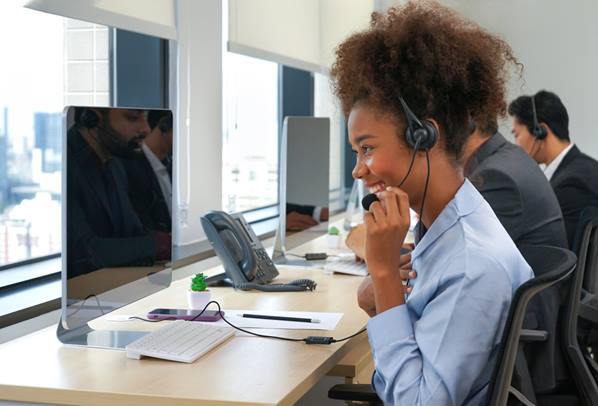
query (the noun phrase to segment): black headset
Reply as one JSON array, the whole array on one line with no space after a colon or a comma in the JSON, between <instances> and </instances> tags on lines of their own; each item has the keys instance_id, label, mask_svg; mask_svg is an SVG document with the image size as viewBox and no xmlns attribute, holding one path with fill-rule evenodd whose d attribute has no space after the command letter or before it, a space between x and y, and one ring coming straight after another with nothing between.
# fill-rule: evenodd
<instances>
[{"instance_id":1,"label":"black headset","mask_svg":"<svg viewBox=\"0 0 598 406\"><path fill-rule=\"evenodd\" d=\"M532 133L535 138L539 140L542 140L546 138L547 134L547 132L545 128L540 125L538 120L535 101L535 95L532 95L531 98L533 117L533 126Z\"/></svg>"},{"instance_id":2,"label":"black headset","mask_svg":"<svg viewBox=\"0 0 598 406\"><path fill-rule=\"evenodd\" d=\"M164 133L168 132L168 131L173 129L173 117L171 113L168 113L159 120L158 126L161 132Z\"/></svg>"},{"instance_id":3,"label":"black headset","mask_svg":"<svg viewBox=\"0 0 598 406\"><path fill-rule=\"evenodd\" d=\"M399 94L398 98L407 121L407 127L404 135L407 145L412 149L419 151L428 151L435 145L438 139L438 132L435 126L428 120L419 120L415 114L411 110L403 98Z\"/></svg>"},{"instance_id":4,"label":"black headset","mask_svg":"<svg viewBox=\"0 0 598 406\"><path fill-rule=\"evenodd\" d=\"M87 108L84 108L79 118L79 123L88 129L96 128L98 126L100 119L97 113L91 109Z\"/></svg>"}]
</instances>

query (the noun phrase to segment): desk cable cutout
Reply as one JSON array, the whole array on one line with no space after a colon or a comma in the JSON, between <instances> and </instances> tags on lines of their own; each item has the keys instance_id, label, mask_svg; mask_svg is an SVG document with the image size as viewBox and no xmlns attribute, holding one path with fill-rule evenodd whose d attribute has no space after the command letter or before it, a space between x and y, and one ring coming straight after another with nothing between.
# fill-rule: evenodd
<instances>
[{"instance_id":1,"label":"desk cable cutout","mask_svg":"<svg viewBox=\"0 0 598 406\"><path fill-rule=\"evenodd\" d=\"M333 337L325 336L310 336L303 338L292 338L256 333L239 327L234 325L225 318L219 303L216 301L209 301L199 314L188 321L193 321L202 315L211 304L216 304L219 313L223 321L235 329L245 333L259 337L277 339L296 342L304 342L307 344L323 344L327 345L347 340L356 336L366 331L366 327L349 336L339 339L334 339ZM151 320L135 316L133 316L128 319L135 319L148 322L159 322L169 320L174 320L177 318L166 318L158 320Z\"/></svg>"}]
</instances>

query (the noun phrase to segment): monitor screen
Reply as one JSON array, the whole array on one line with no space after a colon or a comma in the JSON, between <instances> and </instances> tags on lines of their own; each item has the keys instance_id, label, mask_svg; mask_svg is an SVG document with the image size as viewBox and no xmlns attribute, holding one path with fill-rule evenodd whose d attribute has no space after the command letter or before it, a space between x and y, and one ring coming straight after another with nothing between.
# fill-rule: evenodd
<instances>
[{"instance_id":1,"label":"monitor screen","mask_svg":"<svg viewBox=\"0 0 598 406\"><path fill-rule=\"evenodd\" d=\"M70 328L85 325L89 320L169 286L171 280L172 186L172 172L173 118L172 111L123 108L68 107L65 110L65 138L63 154L65 161L63 176L63 242L63 323Z\"/></svg>"},{"instance_id":2,"label":"monitor screen","mask_svg":"<svg viewBox=\"0 0 598 406\"><path fill-rule=\"evenodd\" d=\"M283 249L290 240L286 236L296 235L294 245L298 245L306 239L312 239L319 234L325 234L327 230L329 214L330 180L330 122L328 118L312 117L286 117L284 123L279 163L280 182L279 191L280 213L285 213L280 218L280 225L277 231L277 238L274 256L280 256L279 248Z\"/></svg>"}]
</instances>

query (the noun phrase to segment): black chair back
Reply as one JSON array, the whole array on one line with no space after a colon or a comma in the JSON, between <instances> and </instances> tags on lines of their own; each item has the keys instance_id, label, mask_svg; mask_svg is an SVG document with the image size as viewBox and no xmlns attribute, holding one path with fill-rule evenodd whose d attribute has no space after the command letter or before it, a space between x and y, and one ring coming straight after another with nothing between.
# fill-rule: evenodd
<instances>
[{"instance_id":1,"label":"black chair back","mask_svg":"<svg viewBox=\"0 0 598 406\"><path fill-rule=\"evenodd\" d=\"M511 304L503 335L497 356L497 360L489 386L488 395L488 404L494 406L503 406L507 404L510 392L516 394L520 393L511 386L512 378L518 351L524 317L529 301L541 291L564 280L571 275L575 268L577 259L574 253L566 249L546 246L520 246L520 251L534 272L538 276L526 282L517 289Z\"/></svg>"},{"instance_id":2,"label":"black chair back","mask_svg":"<svg viewBox=\"0 0 598 406\"><path fill-rule=\"evenodd\" d=\"M579 326L580 304L582 297L582 288L595 289L595 284L598 261L598 209L584 210L584 232L579 240L578 263L570 288L569 298L563 314L564 330L564 340L565 350L569 367L579 393L585 405L598 405L598 386L588 365L588 355L587 348L580 347L580 338L584 338L580 331ZM594 213L592 220L587 218Z\"/></svg>"}]
</instances>

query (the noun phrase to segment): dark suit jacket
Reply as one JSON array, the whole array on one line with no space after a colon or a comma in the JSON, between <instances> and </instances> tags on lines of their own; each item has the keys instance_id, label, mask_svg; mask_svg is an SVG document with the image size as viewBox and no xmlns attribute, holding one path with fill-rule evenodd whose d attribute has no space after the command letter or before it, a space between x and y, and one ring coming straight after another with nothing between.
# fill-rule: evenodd
<instances>
[{"instance_id":1,"label":"dark suit jacket","mask_svg":"<svg viewBox=\"0 0 598 406\"><path fill-rule=\"evenodd\" d=\"M67 238L68 274L69 278L96 270L100 268L133 265L152 265L155 257L155 240L154 234L145 230L129 201L127 178L121 161L113 157L103 164L75 127L70 129L67 138Z\"/></svg>"},{"instance_id":2,"label":"dark suit jacket","mask_svg":"<svg viewBox=\"0 0 598 406\"><path fill-rule=\"evenodd\" d=\"M590 157L584 154L574 145L563 159L551 179L550 182L558 199L562 212L567 232L568 244L573 245L577 225L581 213L583 209L589 206L598 206L598 162Z\"/></svg>"},{"instance_id":3,"label":"dark suit jacket","mask_svg":"<svg viewBox=\"0 0 598 406\"><path fill-rule=\"evenodd\" d=\"M470 159L465 168L465 174L485 198L516 245L549 245L567 248L564 225L558 201L545 176L534 161L519 147L509 142L498 132L482 145Z\"/></svg>"},{"instance_id":4,"label":"dark suit jacket","mask_svg":"<svg viewBox=\"0 0 598 406\"><path fill-rule=\"evenodd\" d=\"M498 218L517 246L524 245L549 245L567 248L566 234L562 217L558 202L545 176L534 161L519 147L509 142L497 133L481 146L466 165L465 173L491 206ZM555 389L560 381L568 379L569 374L560 348L560 336L557 324L562 299L558 288L549 288L534 298L529 305L524 327L544 330L549 333L548 341L531 347L529 357L531 374L536 391L548 393Z\"/></svg>"},{"instance_id":5,"label":"dark suit jacket","mask_svg":"<svg viewBox=\"0 0 598 406\"><path fill-rule=\"evenodd\" d=\"M171 218L166 201L162 192L155 173L147 158L142 154L136 159L128 159L122 161L124 165L128 178L129 196L132 204L142 223L146 229L166 232L171 233L172 228L171 223Z\"/></svg>"}]
</instances>

